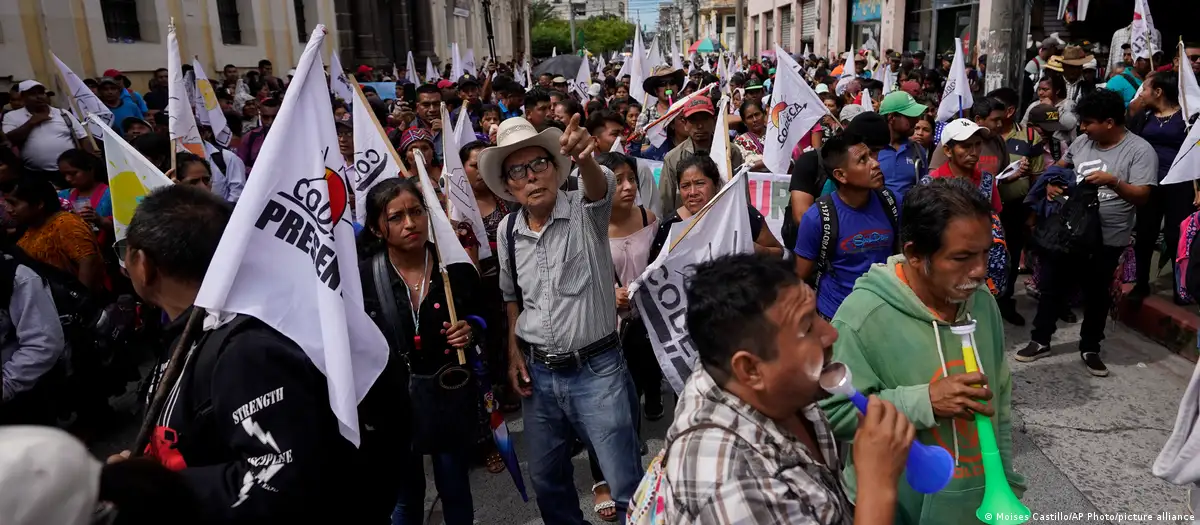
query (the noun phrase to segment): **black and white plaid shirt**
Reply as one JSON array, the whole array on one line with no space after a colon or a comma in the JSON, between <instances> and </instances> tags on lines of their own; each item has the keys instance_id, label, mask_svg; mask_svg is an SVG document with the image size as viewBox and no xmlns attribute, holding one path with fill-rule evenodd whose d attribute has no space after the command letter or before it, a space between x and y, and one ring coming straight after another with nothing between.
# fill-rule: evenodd
<instances>
[{"instance_id":1,"label":"black and white plaid shirt","mask_svg":"<svg viewBox=\"0 0 1200 525\"><path fill-rule=\"evenodd\" d=\"M803 409L803 416L812 423L820 450L821 462L814 460L811 452L795 435L715 383L702 366L698 366L682 391L674 421L667 434L668 449L665 459L666 478L669 484L667 509L673 523L759 525L775 524L830 525L849 525L853 519L851 508L839 483L836 444L825 416L815 403ZM706 428L686 431L699 425Z\"/></svg>"}]
</instances>

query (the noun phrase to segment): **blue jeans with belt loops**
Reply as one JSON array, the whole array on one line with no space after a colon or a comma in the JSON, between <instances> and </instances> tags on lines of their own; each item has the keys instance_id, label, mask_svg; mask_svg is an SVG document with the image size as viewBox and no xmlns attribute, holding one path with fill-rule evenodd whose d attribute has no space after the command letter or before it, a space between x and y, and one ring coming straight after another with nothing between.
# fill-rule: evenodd
<instances>
[{"instance_id":1,"label":"blue jeans with belt loops","mask_svg":"<svg viewBox=\"0 0 1200 525\"><path fill-rule=\"evenodd\" d=\"M632 400L635 388L620 348L615 347L589 359L579 367L554 370L526 358L533 389L532 396L523 401L523 413L527 443L529 472L542 519L547 524L577 525L584 523L574 479L571 457L573 439L577 436L594 450L617 507L617 514L623 524L627 506L643 474L641 466Z\"/></svg>"}]
</instances>

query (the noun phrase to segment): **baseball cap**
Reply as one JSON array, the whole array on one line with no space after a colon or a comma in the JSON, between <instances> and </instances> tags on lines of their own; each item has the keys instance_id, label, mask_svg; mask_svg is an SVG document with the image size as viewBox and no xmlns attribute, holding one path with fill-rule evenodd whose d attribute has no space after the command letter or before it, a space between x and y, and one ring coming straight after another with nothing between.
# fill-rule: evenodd
<instances>
[{"instance_id":1,"label":"baseball cap","mask_svg":"<svg viewBox=\"0 0 1200 525\"><path fill-rule=\"evenodd\" d=\"M455 86L454 82L444 79L438 81L436 85L437 89L445 89L450 88Z\"/></svg>"},{"instance_id":2,"label":"baseball cap","mask_svg":"<svg viewBox=\"0 0 1200 525\"><path fill-rule=\"evenodd\" d=\"M599 83L594 83L589 86L588 91L589 96L595 97L600 95L602 90L602 89Z\"/></svg>"},{"instance_id":3,"label":"baseball cap","mask_svg":"<svg viewBox=\"0 0 1200 525\"><path fill-rule=\"evenodd\" d=\"M459 79L457 84L459 89L465 88L469 86L474 86L478 87L479 85L478 79L472 75L464 74Z\"/></svg>"},{"instance_id":4,"label":"baseball cap","mask_svg":"<svg viewBox=\"0 0 1200 525\"><path fill-rule=\"evenodd\" d=\"M697 96L688 102L682 112L682 117L687 118L696 113L705 112L715 116L715 109L709 97L701 96Z\"/></svg>"},{"instance_id":5,"label":"baseball cap","mask_svg":"<svg viewBox=\"0 0 1200 525\"><path fill-rule=\"evenodd\" d=\"M369 66L365 65L361 65L356 69L356 73L360 75L367 74L373 72L373 68Z\"/></svg>"},{"instance_id":6,"label":"baseball cap","mask_svg":"<svg viewBox=\"0 0 1200 525\"><path fill-rule=\"evenodd\" d=\"M88 524L96 509L100 487L101 463L92 457L83 443L66 432L56 428L40 426L0 426L0 486L5 487L0 493L0 516L5 516L5 524L26 525L53 523L58 524Z\"/></svg>"},{"instance_id":7,"label":"baseball cap","mask_svg":"<svg viewBox=\"0 0 1200 525\"><path fill-rule=\"evenodd\" d=\"M115 69L108 69L103 73L103 77L114 78L121 76L123 74L119 70Z\"/></svg>"},{"instance_id":8,"label":"baseball cap","mask_svg":"<svg viewBox=\"0 0 1200 525\"><path fill-rule=\"evenodd\" d=\"M555 84L563 84L567 83L567 79L565 77L561 76L557 76L552 79L552 83Z\"/></svg>"},{"instance_id":9,"label":"baseball cap","mask_svg":"<svg viewBox=\"0 0 1200 525\"><path fill-rule=\"evenodd\" d=\"M26 80L21 82L18 86L18 91L21 93L40 87L45 89L45 86L39 82L35 80Z\"/></svg>"},{"instance_id":10,"label":"baseball cap","mask_svg":"<svg viewBox=\"0 0 1200 525\"><path fill-rule=\"evenodd\" d=\"M98 83L102 85L105 84L119 84L117 80L114 77L104 76L98 79Z\"/></svg>"},{"instance_id":11,"label":"baseball cap","mask_svg":"<svg viewBox=\"0 0 1200 525\"><path fill-rule=\"evenodd\" d=\"M816 85L814 89L815 93L820 94L824 93L828 93L830 90L827 84L821 83Z\"/></svg>"},{"instance_id":12,"label":"baseball cap","mask_svg":"<svg viewBox=\"0 0 1200 525\"><path fill-rule=\"evenodd\" d=\"M924 113L928 108L927 106L919 103L914 99L912 95L904 91L894 91L885 96L881 102L879 113L885 115L892 113L898 113L907 117L917 118Z\"/></svg>"},{"instance_id":13,"label":"baseball cap","mask_svg":"<svg viewBox=\"0 0 1200 525\"><path fill-rule=\"evenodd\" d=\"M877 113L867 110L858 105L847 105L842 111L843 121L847 109L854 108L860 108L859 114L850 120L850 124L846 126L846 133L854 134L862 138L864 143L870 148L875 149L882 148L890 144L891 134L886 119Z\"/></svg>"},{"instance_id":14,"label":"baseball cap","mask_svg":"<svg viewBox=\"0 0 1200 525\"><path fill-rule=\"evenodd\" d=\"M154 126L142 118L135 116L131 116L124 118L121 122L121 133L127 132L129 127L135 123L139 123L144 125L148 128L152 130L154 129Z\"/></svg>"},{"instance_id":15,"label":"baseball cap","mask_svg":"<svg viewBox=\"0 0 1200 525\"><path fill-rule=\"evenodd\" d=\"M963 141L968 139L978 133L985 137L990 136L990 131L965 118L959 118L946 124L942 130L940 146L945 146L952 141Z\"/></svg>"},{"instance_id":16,"label":"baseball cap","mask_svg":"<svg viewBox=\"0 0 1200 525\"><path fill-rule=\"evenodd\" d=\"M1061 131L1068 128L1060 122L1059 111L1054 105L1042 103L1035 106L1030 110L1029 119L1029 124L1037 127L1047 132L1052 132Z\"/></svg>"},{"instance_id":17,"label":"baseball cap","mask_svg":"<svg viewBox=\"0 0 1200 525\"><path fill-rule=\"evenodd\" d=\"M849 104L844 106L839 113L839 119L844 122L851 121L859 115L867 111L866 108L858 104Z\"/></svg>"}]
</instances>

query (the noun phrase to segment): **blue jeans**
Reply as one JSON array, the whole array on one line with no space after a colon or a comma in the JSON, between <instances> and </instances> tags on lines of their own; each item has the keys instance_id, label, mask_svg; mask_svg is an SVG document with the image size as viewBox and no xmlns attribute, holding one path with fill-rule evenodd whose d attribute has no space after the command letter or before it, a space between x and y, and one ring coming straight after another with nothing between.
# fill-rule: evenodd
<instances>
[{"instance_id":1,"label":"blue jeans","mask_svg":"<svg viewBox=\"0 0 1200 525\"><path fill-rule=\"evenodd\" d=\"M522 402L531 480L543 521L548 524L574 525L584 523L575 486L571 456L572 443L576 435L594 451L617 506L617 514L623 524L627 506L642 476L637 435L631 401L636 390L619 347L588 359L580 368L553 370L525 358L532 381L533 394Z\"/></svg>"},{"instance_id":2,"label":"blue jeans","mask_svg":"<svg viewBox=\"0 0 1200 525\"><path fill-rule=\"evenodd\" d=\"M473 504L469 478L469 463L465 451L456 453L443 453L431 455L436 489L442 502L443 516L446 525L471 525L473 521ZM420 525L424 523L425 479L422 455L413 453L405 460L402 471L398 474L402 477L400 493L392 518L392 525Z\"/></svg>"}]
</instances>

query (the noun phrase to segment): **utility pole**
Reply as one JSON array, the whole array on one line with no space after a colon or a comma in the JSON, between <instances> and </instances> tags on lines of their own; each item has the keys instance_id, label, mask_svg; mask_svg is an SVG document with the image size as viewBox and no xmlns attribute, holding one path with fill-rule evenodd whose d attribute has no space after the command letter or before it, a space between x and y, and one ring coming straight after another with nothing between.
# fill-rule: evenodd
<instances>
[{"instance_id":1,"label":"utility pole","mask_svg":"<svg viewBox=\"0 0 1200 525\"><path fill-rule=\"evenodd\" d=\"M733 46L733 51L736 55L740 55L744 39L744 25L743 12L745 9L745 0L735 0L735 42Z\"/></svg>"},{"instance_id":2,"label":"utility pole","mask_svg":"<svg viewBox=\"0 0 1200 525\"><path fill-rule=\"evenodd\" d=\"M573 0L568 4L569 8L569 26L572 54L577 53L576 44L575 17L575 4Z\"/></svg>"},{"instance_id":3,"label":"utility pole","mask_svg":"<svg viewBox=\"0 0 1200 525\"><path fill-rule=\"evenodd\" d=\"M1024 77L1023 64L1027 25L1026 3L1022 0L992 0L991 13L991 31L984 49L988 56L985 80L985 91L990 91L1005 86L1015 86L1020 94Z\"/></svg>"}]
</instances>

